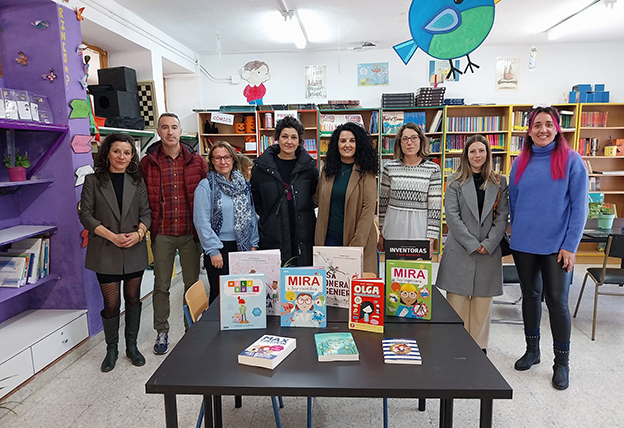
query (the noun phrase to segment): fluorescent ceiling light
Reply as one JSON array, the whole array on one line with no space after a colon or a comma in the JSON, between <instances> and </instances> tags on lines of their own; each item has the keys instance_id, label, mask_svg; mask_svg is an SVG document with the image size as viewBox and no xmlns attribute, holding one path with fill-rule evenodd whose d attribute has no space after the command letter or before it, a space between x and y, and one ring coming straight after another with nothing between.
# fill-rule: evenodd
<instances>
[{"instance_id":1,"label":"fluorescent ceiling light","mask_svg":"<svg viewBox=\"0 0 624 428\"><path fill-rule=\"evenodd\" d=\"M606 6L610 5L613 9L613 4L618 0L592 0L589 4L576 12L568 16L549 28L545 31L549 40L556 40L568 34L583 30L586 22L598 22L604 19L610 13L604 9L596 6L598 3L602 3Z\"/></svg>"},{"instance_id":2,"label":"fluorescent ceiling light","mask_svg":"<svg viewBox=\"0 0 624 428\"><path fill-rule=\"evenodd\" d=\"M280 7L280 12L284 19L287 30L287 35L295 44L298 49L304 49L307 44L307 36L303 25L296 10L292 9L289 9L284 0L278 0Z\"/></svg>"}]
</instances>

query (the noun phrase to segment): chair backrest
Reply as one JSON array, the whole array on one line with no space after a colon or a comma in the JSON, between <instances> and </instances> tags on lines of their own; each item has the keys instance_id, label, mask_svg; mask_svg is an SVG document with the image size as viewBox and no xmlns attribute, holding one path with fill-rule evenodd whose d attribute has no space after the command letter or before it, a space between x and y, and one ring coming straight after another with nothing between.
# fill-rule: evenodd
<instances>
[{"instance_id":1,"label":"chair backrest","mask_svg":"<svg viewBox=\"0 0 624 428\"><path fill-rule=\"evenodd\" d=\"M207 297L203 282L199 280L190 287L185 294L185 301L188 307L192 321L194 322L198 320L200 316L208 307L208 297Z\"/></svg>"},{"instance_id":2,"label":"chair backrest","mask_svg":"<svg viewBox=\"0 0 624 428\"><path fill-rule=\"evenodd\" d=\"M624 235L618 234L611 234L608 241L606 250L606 254L610 257L624 258Z\"/></svg>"}]
</instances>

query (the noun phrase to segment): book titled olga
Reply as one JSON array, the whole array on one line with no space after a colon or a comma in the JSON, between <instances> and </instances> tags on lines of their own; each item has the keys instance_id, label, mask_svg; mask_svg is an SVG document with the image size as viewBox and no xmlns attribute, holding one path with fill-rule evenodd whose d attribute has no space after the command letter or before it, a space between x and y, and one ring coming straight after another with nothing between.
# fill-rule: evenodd
<instances>
[{"instance_id":1,"label":"book titled olga","mask_svg":"<svg viewBox=\"0 0 624 428\"><path fill-rule=\"evenodd\" d=\"M241 364L266 368L273 369L285 359L296 347L296 339L271 335L264 335L243 351L238 357L238 362Z\"/></svg>"},{"instance_id":2,"label":"book titled olga","mask_svg":"<svg viewBox=\"0 0 624 428\"><path fill-rule=\"evenodd\" d=\"M313 261L315 266L324 266L326 271L327 287L327 305L345 308L349 308L349 293L351 280L354 278L361 278L363 267L363 249L360 247L337 247L313 246Z\"/></svg>"},{"instance_id":3,"label":"book titled olga","mask_svg":"<svg viewBox=\"0 0 624 428\"><path fill-rule=\"evenodd\" d=\"M265 288L267 315L274 315L279 316L280 312L279 294L280 290L279 284L280 278L281 255L279 250L276 249L272 250L264 250L229 253L229 274L263 273L266 278L266 286Z\"/></svg>"},{"instance_id":4,"label":"book titled olga","mask_svg":"<svg viewBox=\"0 0 624 428\"><path fill-rule=\"evenodd\" d=\"M326 327L326 273L323 267L300 267L298 268L281 268L281 327Z\"/></svg>"},{"instance_id":5,"label":"book titled olga","mask_svg":"<svg viewBox=\"0 0 624 428\"><path fill-rule=\"evenodd\" d=\"M238 275L220 275L220 322L221 330L252 329L266 328L265 280L265 274L242 274Z\"/></svg>"},{"instance_id":6,"label":"book titled olga","mask_svg":"<svg viewBox=\"0 0 624 428\"><path fill-rule=\"evenodd\" d=\"M386 260L386 314L392 316L430 320L432 303L431 292L431 262L427 261Z\"/></svg>"},{"instance_id":7,"label":"book titled olga","mask_svg":"<svg viewBox=\"0 0 624 428\"><path fill-rule=\"evenodd\" d=\"M349 313L349 328L379 333L383 333L384 317L384 302L385 298L384 289L384 281L380 278L375 278L371 279L352 279L351 286Z\"/></svg>"}]
</instances>

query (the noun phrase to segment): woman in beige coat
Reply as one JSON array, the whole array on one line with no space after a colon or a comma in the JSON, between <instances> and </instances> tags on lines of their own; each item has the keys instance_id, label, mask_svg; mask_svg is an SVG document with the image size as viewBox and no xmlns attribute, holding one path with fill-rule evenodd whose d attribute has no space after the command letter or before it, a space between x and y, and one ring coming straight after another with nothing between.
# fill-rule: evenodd
<instances>
[{"instance_id":1,"label":"woman in beige coat","mask_svg":"<svg viewBox=\"0 0 624 428\"><path fill-rule=\"evenodd\" d=\"M374 221L377 198L377 184L376 175L379 169L379 164L377 154L366 131L357 124L349 122L338 127L333 133L330 140L324 166L322 170L316 193L319 209L315 232L315 245L363 247L364 251L364 271L378 274L378 264L376 248L378 231Z\"/></svg>"}]
</instances>

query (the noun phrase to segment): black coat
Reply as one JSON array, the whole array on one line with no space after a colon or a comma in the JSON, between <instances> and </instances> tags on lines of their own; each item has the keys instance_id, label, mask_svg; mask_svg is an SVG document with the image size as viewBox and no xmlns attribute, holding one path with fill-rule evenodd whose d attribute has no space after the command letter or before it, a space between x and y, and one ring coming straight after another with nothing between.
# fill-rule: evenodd
<instances>
[{"instance_id":1,"label":"black coat","mask_svg":"<svg viewBox=\"0 0 624 428\"><path fill-rule=\"evenodd\" d=\"M292 172L290 184L294 203L296 224L294 228L290 224L287 198L282 179L276 166L275 157L280 151L279 145L276 144L267 148L261 156L257 158L252 172L251 187L256 211L260 218L258 226L260 239L259 244L259 249L281 249L282 265L292 258L297 257L290 263L299 266L312 266L312 249L314 238L316 219L313 200L318 181L318 171L315 161L303 147L296 150L297 162ZM296 244L296 250L293 252L293 236Z\"/></svg>"}]
</instances>

